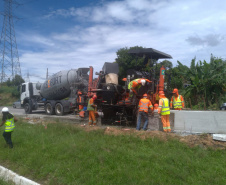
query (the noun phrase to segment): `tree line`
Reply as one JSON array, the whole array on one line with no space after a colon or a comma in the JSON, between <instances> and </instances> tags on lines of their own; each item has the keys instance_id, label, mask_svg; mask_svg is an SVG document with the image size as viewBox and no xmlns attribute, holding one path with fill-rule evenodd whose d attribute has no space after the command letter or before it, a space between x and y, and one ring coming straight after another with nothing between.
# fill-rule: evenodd
<instances>
[{"instance_id":1,"label":"tree line","mask_svg":"<svg viewBox=\"0 0 226 185\"><path fill-rule=\"evenodd\" d=\"M144 48L136 46L128 48L127 47L119 49L116 53L117 55L116 61L119 65L119 79L126 77L126 71L129 69L134 69L140 71L145 71L155 73L155 78L158 79L159 75L160 67L164 66L166 70L165 75L166 73L165 80L166 84L165 88L169 96L171 91L175 88L179 88L179 93L184 96L185 100L186 107L190 108L194 110L199 109L219 109L220 105L226 101L226 61L221 58L215 57L212 54L210 57L210 61L196 61L195 58L191 60L190 66L183 65L180 61L177 61L177 66L173 67L172 61L165 60L161 62L154 61L150 61L144 66L144 58L143 58L128 54L128 50L136 48Z\"/></svg>"},{"instance_id":2,"label":"tree line","mask_svg":"<svg viewBox=\"0 0 226 185\"><path fill-rule=\"evenodd\" d=\"M0 94L3 93L11 93L12 97L19 98L20 96L20 92L18 90L18 86L25 82L23 78L19 75L15 75L12 79L12 81L9 77L8 80L2 83L0 83Z\"/></svg>"},{"instance_id":3,"label":"tree line","mask_svg":"<svg viewBox=\"0 0 226 185\"><path fill-rule=\"evenodd\" d=\"M1 84L1 85L10 87L14 86L18 86L25 82L23 78L19 75L16 74L12 79L8 78L9 79Z\"/></svg>"},{"instance_id":4,"label":"tree line","mask_svg":"<svg viewBox=\"0 0 226 185\"><path fill-rule=\"evenodd\" d=\"M126 73L128 69L134 69L138 71L146 71L152 73L154 73L155 79L159 79L159 73L161 66L165 66L165 81L166 83L165 88L169 99L172 94L171 93L174 88L179 88L179 93L184 96L185 100L186 107L196 110L197 109L219 109L220 105L226 102L226 61L221 58L215 57L211 54L209 62L203 61L196 61L195 58L191 60L190 66L183 65L180 61L177 61L177 65L174 68L172 62L165 60L160 62L151 60L145 62L144 66L144 58L129 54L128 52L130 49L143 48L136 46L128 48L127 47L119 49L116 53L117 57L115 61L119 64L119 78L119 82L123 83L120 79L123 79L127 74ZM3 86L13 87L15 88L22 83L24 83L24 79L20 75L16 75L12 80L9 79L1 84ZM16 94L14 96L19 96L19 91L12 91Z\"/></svg>"}]
</instances>

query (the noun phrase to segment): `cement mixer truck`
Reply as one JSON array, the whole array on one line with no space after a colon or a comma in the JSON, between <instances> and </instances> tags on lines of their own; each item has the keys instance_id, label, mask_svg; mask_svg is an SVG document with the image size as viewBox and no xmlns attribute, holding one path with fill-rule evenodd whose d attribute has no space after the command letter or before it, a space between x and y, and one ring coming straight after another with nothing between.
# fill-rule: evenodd
<instances>
[{"instance_id":1,"label":"cement mixer truck","mask_svg":"<svg viewBox=\"0 0 226 185\"><path fill-rule=\"evenodd\" d=\"M46 114L50 115L55 114L60 116L71 111L76 107L76 103L77 93L78 89L87 92L88 90L88 83L89 77L88 73L90 68L80 68L78 69L73 69L69 70L61 71L55 74L50 77L43 83L33 83L29 82L21 84L20 91L21 97L20 95L21 105L25 109L25 113L30 114L34 110L42 108L45 110Z\"/></svg>"}]
</instances>

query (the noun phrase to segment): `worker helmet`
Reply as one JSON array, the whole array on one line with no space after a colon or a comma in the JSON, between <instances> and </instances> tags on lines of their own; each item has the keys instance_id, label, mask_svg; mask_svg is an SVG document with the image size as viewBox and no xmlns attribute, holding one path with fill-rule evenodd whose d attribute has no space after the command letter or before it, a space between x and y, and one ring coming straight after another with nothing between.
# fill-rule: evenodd
<instances>
[{"instance_id":1,"label":"worker helmet","mask_svg":"<svg viewBox=\"0 0 226 185\"><path fill-rule=\"evenodd\" d=\"M147 94L145 94L147 93L143 94L143 98L147 98Z\"/></svg>"},{"instance_id":2,"label":"worker helmet","mask_svg":"<svg viewBox=\"0 0 226 185\"><path fill-rule=\"evenodd\" d=\"M2 112L9 112L9 109L6 107L5 106L2 110Z\"/></svg>"},{"instance_id":3,"label":"worker helmet","mask_svg":"<svg viewBox=\"0 0 226 185\"><path fill-rule=\"evenodd\" d=\"M158 103L154 104L154 108L155 110L158 109L158 104L156 104Z\"/></svg>"},{"instance_id":4,"label":"worker helmet","mask_svg":"<svg viewBox=\"0 0 226 185\"><path fill-rule=\"evenodd\" d=\"M141 79L141 83L143 87L144 86L146 81L145 79Z\"/></svg>"},{"instance_id":5,"label":"worker helmet","mask_svg":"<svg viewBox=\"0 0 226 185\"><path fill-rule=\"evenodd\" d=\"M178 89L176 88L175 88L172 93L178 93Z\"/></svg>"},{"instance_id":6,"label":"worker helmet","mask_svg":"<svg viewBox=\"0 0 226 185\"><path fill-rule=\"evenodd\" d=\"M159 91L159 95L165 95L164 91Z\"/></svg>"}]
</instances>

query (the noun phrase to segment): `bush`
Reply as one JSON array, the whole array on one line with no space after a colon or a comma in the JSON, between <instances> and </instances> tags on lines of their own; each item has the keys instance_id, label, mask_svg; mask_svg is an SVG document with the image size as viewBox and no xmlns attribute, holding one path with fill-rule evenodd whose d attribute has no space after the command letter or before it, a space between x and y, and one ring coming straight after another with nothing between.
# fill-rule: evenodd
<instances>
[{"instance_id":1,"label":"bush","mask_svg":"<svg viewBox=\"0 0 226 185\"><path fill-rule=\"evenodd\" d=\"M17 88L14 87L13 89L14 89L12 93L11 92L12 96L12 97L19 98L20 97L20 93L17 89Z\"/></svg>"},{"instance_id":2,"label":"bush","mask_svg":"<svg viewBox=\"0 0 226 185\"><path fill-rule=\"evenodd\" d=\"M1 93L10 94L15 90L14 87L2 86L1 85L0 92Z\"/></svg>"},{"instance_id":3,"label":"bush","mask_svg":"<svg viewBox=\"0 0 226 185\"><path fill-rule=\"evenodd\" d=\"M1 106L5 106L12 105L12 104L15 100L19 98L20 94L17 89L17 87L13 86L15 87L1 86L0 91L0 104Z\"/></svg>"}]
</instances>

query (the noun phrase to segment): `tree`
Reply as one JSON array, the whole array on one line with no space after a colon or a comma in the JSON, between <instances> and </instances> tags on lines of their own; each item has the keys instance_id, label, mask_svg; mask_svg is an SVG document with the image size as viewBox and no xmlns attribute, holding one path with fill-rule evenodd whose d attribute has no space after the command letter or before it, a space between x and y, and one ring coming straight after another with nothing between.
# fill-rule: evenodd
<instances>
[{"instance_id":1,"label":"tree","mask_svg":"<svg viewBox=\"0 0 226 185\"><path fill-rule=\"evenodd\" d=\"M184 90L186 90L185 95L192 100L192 104L199 104L201 101L204 105L204 108L210 106L215 103L218 107L222 98L221 97L225 94L224 90L225 86L226 70L226 62L219 58L216 58L211 55L210 63L207 63L204 59L204 62L200 61L196 63L195 58L191 61L191 63L190 68L187 67L179 63L179 68L184 69L179 71L179 74L184 78L182 79L187 80L189 81L191 85Z\"/></svg>"},{"instance_id":2,"label":"tree","mask_svg":"<svg viewBox=\"0 0 226 185\"><path fill-rule=\"evenodd\" d=\"M165 69L165 82L167 82L167 89L170 90L171 86L171 82L172 72L173 66L172 62L171 62L167 60L164 60L158 63L157 61L156 61L154 66L149 68L151 69L151 71L155 73L155 80L156 78L157 82L160 77L160 69L163 65Z\"/></svg>"},{"instance_id":3,"label":"tree","mask_svg":"<svg viewBox=\"0 0 226 185\"><path fill-rule=\"evenodd\" d=\"M19 86L21 84L25 82L23 78L19 75L15 75L15 76L12 80L12 84L15 86Z\"/></svg>"},{"instance_id":4,"label":"tree","mask_svg":"<svg viewBox=\"0 0 226 185\"><path fill-rule=\"evenodd\" d=\"M169 72L168 72L170 76L169 82L170 84L171 90L175 88L181 89L183 88L183 84L186 80L183 79L181 74L180 73L180 67L176 66L178 67L175 67L169 70Z\"/></svg>"},{"instance_id":5,"label":"tree","mask_svg":"<svg viewBox=\"0 0 226 185\"><path fill-rule=\"evenodd\" d=\"M8 80L5 82L8 87L12 85L12 83L9 77Z\"/></svg>"},{"instance_id":6,"label":"tree","mask_svg":"<svg viewBox=\"0 0 226 185\"><path fill-rule=\"evenodd\" d=\"M148 71L149 67L148 66L143 64L144 60L143 58L133 55L132 55L127 52L131 49L142 48L144 47L140 47L136 46L135 47L131 47L128 49L127 47L119 49L116 53L117 54L117 58L115 59L119 66L119 79L125 78L127 74L126 73L128 69L133 69L137 70Z\"/></svg>"}]
</instances>

